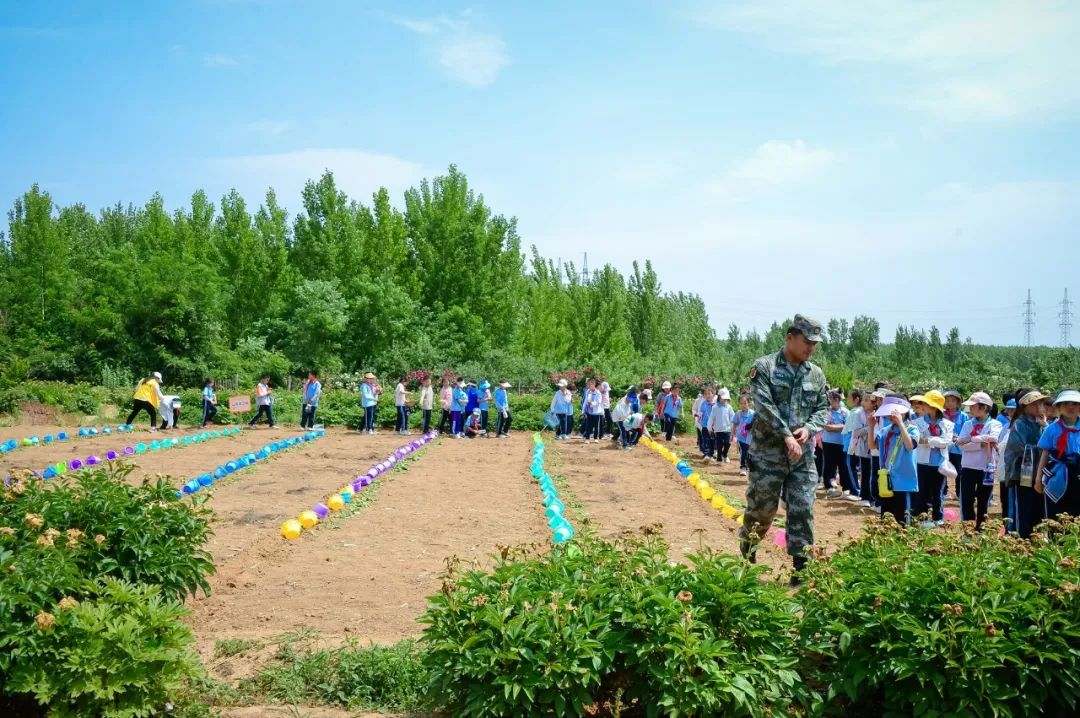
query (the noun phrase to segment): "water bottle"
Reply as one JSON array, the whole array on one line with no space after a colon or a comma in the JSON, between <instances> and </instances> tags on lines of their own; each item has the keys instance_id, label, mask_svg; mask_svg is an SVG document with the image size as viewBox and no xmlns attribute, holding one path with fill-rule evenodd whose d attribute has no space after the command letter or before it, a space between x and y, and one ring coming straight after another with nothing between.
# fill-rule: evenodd
<instances>
[{"instance_id":1,"label":"water bottle","mask_svg":"<svg viewBox=\"0 0 1080 718\"><path fill-rule=\"evenodd\" d=\"M894 496L893 492L889 486L889 482L888 480L889 474L888 470L884 468L880 468L878 471L878 496L886 498Z\"/></svg>"}]
</instances>

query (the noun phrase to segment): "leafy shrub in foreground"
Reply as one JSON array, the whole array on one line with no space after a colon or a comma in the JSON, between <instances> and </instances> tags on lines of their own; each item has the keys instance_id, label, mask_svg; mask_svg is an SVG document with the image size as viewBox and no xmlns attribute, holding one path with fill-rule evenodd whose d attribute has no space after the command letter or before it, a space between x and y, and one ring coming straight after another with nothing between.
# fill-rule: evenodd
<instances>
[{"instance_id":1,"label":"leafy shrub in foreground","mask_svg":"<svg viewBox=\"0 0 1080 718\"><path fill-rule=\"evenodd\" d=\"M133 467L120 463L44 482L30 478L18 480L5 490L4 500L0 501L0 526L12 529L1 545L16 552L41 540L44 534L56 535L52 547L75 560L79 576L92 579L108 576L157 585L164 596L180 600L201 590L208 591L207 577L215 570L210 554L203 548L208 539L210 509L175 500L176 489L164 478L146 479L136 486L125 481Z\"/></svg>"},{"instance_id":2,"label":"leafy shrub in foreground","mask_svg":"<svg viewBox=\"0 0 1080 718\"><path fill-rule=\"evenodd\" d=\"M5 625L2 642L10 663L2 691L7 694L30 694L41 706L47 706L49 718L131 718L161 713L169 699L188 678L198 673L198 661L189 649L195 640L180 618L187 612L179 603L161 597L158 587L107 579L98 584L84 588L82 601L67 595L50 610L42 610L31 622Z\"/></svg>"},{"instance_id":3,"label":"leafy shrub in foreground","mask_svg":"<svg viewBox=\"0 0 1080 718\"><path fill-rule=\"evenodd\" d=\"M187 650L192 636L179 619L184 612L179 600L205 586L212 564L203 547L208 535L207 510L177 502L174 489L162 479L136 486L125 483L129 468L111 466L47 482L29 478L16 479L0 496L0 709L13 700L18 715L35 715L38 710L25 704L33 698L54 716L117 717L150 715L163 709L165 699L197 665Z\"/></svg>"},{"instance_id":4,"label":"leafy shrub in foreground","mask_svg":"<svg viewBox=\"0 0 1080 718\"><path fill-rule=\"evenodd\" d=\"M780 588L759 578L762 570L730 556L705 554L692 557L694 568L668 562L666 545L654 534L643 538L627 537L611 543L588 537L575 542L573 551L558 549L540 556L522 557L506 552L491 572L452 570L446 577L442 592L432 597L423 621L432 699L458 716L585 715L595 704L635 704L649 715L689 716L711 714L763 716L782 709L803 694L796 665L795 606Z\"/></svg>"},{"instance_id":5,"label":"leafy shrub in foreground","mask_svg":"<svg viewBox=\"0 0 1080 718\"><path fill-rule=\"evenodd\" d=\"M895 524L867 524L866 535L842 549L828 560L812 564L798 598L805 609L801 629L806 659L802 674L820 690L815 712L836 715L935 716L994 716L1075 715L1080 697L1080 524L1073 522L1060 528L1052 543L1037 533L1030 544L1000 535L989 523L982 534L899 529Z\"/></svg>"}]
</instances>

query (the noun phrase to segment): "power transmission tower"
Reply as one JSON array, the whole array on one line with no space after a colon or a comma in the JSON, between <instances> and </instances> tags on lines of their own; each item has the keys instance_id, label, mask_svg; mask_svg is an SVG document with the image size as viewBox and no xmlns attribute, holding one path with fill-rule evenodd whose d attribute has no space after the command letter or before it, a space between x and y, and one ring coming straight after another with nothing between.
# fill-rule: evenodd
<instances>
[{"instance_id":1,"label":"power transmission tower","mask_svg":"<svg viewBox=\"0 0 1080 718\"><path fill-rule=\"evenodd\" d=\"M585 284L589 284L591 278L589 269L588 264L587 252L584 253L583 266L581 275L582 283Z\"/></svg>"},{"instance_id":2,"label":"power transmission tower","mask_svg":"<svg viewBox=\"0 0 1080 718\"><path fill-rule=\"evenodd\" d=\"M1031 290L1029 289L1027 293L1027 298L1024 304L1024 311L1023 315L1025 334L1025 342L1027 347L1031 347L1032 343L1032 337L1034 326L1034 319L1035 315L1034 308L1034 304L1031 298Z\"/></svg>"},{"instance_id":3,"label":"power transmission tower","mask_svg":"<svg viewBox=\"0 0 1080 718\"><path fill-rule=\"evenodd\" d=\"M1060 342L1063 347L1069 347L1071 344L1071 331L1073 314L1071 310L1071 302L1068 297L1068 292L1066 287L1061 305L1061 310L1059 313L1060 325Z\"/></svg>"}]
</instances>

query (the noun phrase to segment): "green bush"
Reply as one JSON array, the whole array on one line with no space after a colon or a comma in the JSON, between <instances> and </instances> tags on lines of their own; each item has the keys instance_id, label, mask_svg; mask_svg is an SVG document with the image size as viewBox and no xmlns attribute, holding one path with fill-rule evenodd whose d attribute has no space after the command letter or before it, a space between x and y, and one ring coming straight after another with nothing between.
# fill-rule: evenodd
<instances>
[{"instance_id":1,"label":"green bush","mask_svg":"<svg viewBox=\"0 0 1080 718\"><path fill-rule=\"evenodd\" d=\"M573 548L521 559L506 552L492 571L451 572L423 618L431 698L457 716L586 715L593 706L606 704L644 707L648 715L686 716L711 714L766 716L803 697L796 671L795 606L775 584L761 581L762 570L730 556L707 554L691 557L695 567L669 563L666 545L655 534L644 537L625 537L613 543L590 538L578 539Z\"/></svg>"},{"instance_id":2,"label":"green bush","mask_svg":"<svg viewBox=\"0 0 1080 718\"><path fill-rule=\"evenodd\" d=\"M56 544L70 533L79 537L74 551L63 550L76 562L80 575L91 578L108 576L159 586L166 597L182 600L200 589L208 591L207 577L214 571L211 555L203 548L209 537L210 509L176 500L176 490L165 478L145 479L137 486L127 483L126 478L132 469L130 464L119 463L98 469L62 476L47 482L30 479L17 481L6 492L7 500L0 502L0 526L10 527L15 533L6 540L17 549L30 547L41 539L43 530L56 535ZM27 516L38 517L29 523ZM32 525L40 520L41 526Z\"/></svg>"},{"instance_id":3,"label":"green bush","mask_svg":"<svg viewBox=\"0 0 1080 718\"><path fill-rule=\"evenodd\" d=\"M53 607L46 606L29 622L5 626L4 647L11 663L2 690L9 694L28 694L48 710L49 718L131 718L162 713L169 698L181 688L186 680L198 674L198 660L189 650L195 640L181 619L187 613L180 603L161 597L159 587L107 579L81 590L81 600L67 595Z\"/></svg>"},{"instance_id":4,"label":"green bush","mask_svg":"<svg viewBox=\"0 0 1080 718\"><path fill-rule=\"evenodd\" d=\"M866 536L845 547L827 561L812 563L798 598L805 609L801 629L805 654L804 675L819 693L818 711L830 715L938 716L949 715L986 716L1076 715L1080 699L1080 525L1072 521L1051 543L1037 533L1030 543L1003 536L989 524L981 535L900 529L894 524L867 524Z\"/></svg>"},{"instance_id":5,"label":"green bush","mask_svg":"<svg viewBox=\"0 0 1080 718\"><path fill-rule=\"evenodd\" d=\"M192 638L179 619L184 613L180 600L200 589L207 590L206 576L214 569L206 549L209 510L177 502L174 489L162 479L132 487L126 481L130 466L108 466L47 482L19 476L5 489L0 504L0 707L14 702L20 715L38 713L24 705L29 698L38 701L53 716L140 716L160 712L168 695L193 672L196 664L187 650Z\"/></svg>"}]
</instances>

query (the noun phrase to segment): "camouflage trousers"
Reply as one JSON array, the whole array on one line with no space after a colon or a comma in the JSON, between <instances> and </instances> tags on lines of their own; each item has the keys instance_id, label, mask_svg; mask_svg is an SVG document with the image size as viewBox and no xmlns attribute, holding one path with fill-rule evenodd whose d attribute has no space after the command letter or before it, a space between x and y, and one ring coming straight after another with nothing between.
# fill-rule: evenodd
<instances>
[{"instance_id":1,"label":"camouflage trousers","mask_svg":"<svg viewBox=\"0 0 1080 718\"><path fill-rule=\"evenodd\" d=\"M818 480L818 476L812 451L804 451L803 457L797 462L788 462L786 457L764 459L756 454L749 476L746 498L747 507L740 533L741 538L747 538L752 532L763 538L771 526L778 510L779 500L784 499L786 509L787 552L793 556L802 556L805 548L814 543L813 507Z\"/></svg>"}]
</instances>

